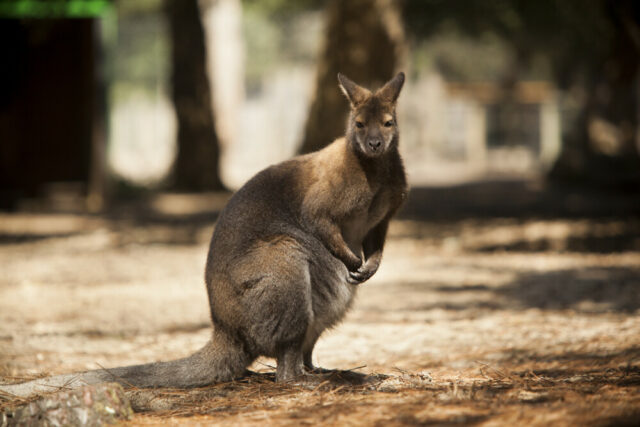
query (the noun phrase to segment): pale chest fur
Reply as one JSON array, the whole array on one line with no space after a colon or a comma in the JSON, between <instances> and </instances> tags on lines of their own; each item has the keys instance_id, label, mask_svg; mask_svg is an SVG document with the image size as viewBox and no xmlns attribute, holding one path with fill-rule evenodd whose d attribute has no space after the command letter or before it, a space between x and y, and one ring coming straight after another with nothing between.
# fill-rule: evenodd
<instances>
[{"instance_id":1,"label":"pale chest fur","mask_svg":"<svg viewBox=\"0 0 640 427\"><path fill-rule=\"evenodd\" d=\"M317 153L326 155L315 160L315 182L306 198L314 201L316 213L328 215L339 227L345 241L355 254L359 254L366 234L399 206L406 191L404 173L400 162L400 167L393 168L383 164L381 170L365 172L357 160L347 151L343 141L339 140L322 153Z\"/></svg>"},{"instance_id":2,"label":"pale chest fur","mask_svg":"<svg viewBox=\"0 0 640 427\"><path fill-rule=\"evenodd\" d=\"M348 214L340 221L340 226L344 240L355 253L359 254L362 248L362 242L368 232L383 220L392 209L392 189L388 188L380 188L375 191L371 191L364 195Z\"/></svg>"}]
</instances>

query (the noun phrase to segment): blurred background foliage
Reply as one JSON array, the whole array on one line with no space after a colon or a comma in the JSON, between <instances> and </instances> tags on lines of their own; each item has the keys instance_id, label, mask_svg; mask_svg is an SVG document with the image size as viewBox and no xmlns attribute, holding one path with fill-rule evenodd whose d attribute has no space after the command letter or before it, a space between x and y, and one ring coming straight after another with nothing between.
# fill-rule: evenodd
<instances>
[{"instance_id":1,"label":"blurred background foliage","mask_svg":"<svg viewBox=\"0 0 640 427\"><path fill-rule=\"evenodd\" d=\"M70 43L74 26L85 20L96 40L82 55L91 66L89 79L97 83L85 92L87 105L100 107L77 144L91 146L88 168L72 177L46 173L22 189L20 175L38 167L31 153L44 143L41 135L27 136L25 113L47 96L45 89L34 90L46 75L30 71L3 79L8 92L21 94L23 104L6 101L2 104L3 173L3 206L14 206L17 199L41 196L50 183L76 181L86 195L92 187L105 199L128 187L195 191L237 188L259 169L298 153L316 150L342 133L347 105L337 89L335 74L340 70L364 85L378 85L402 68L409 77L399 108L407 170L414 185L430 185L499 177L534 178L599 187L636 189L640 179L638 147L640 28L640 5L630 0L453 1L439 0L183 0L197 9L196 18L170 20L174 0L112 1L101 16L87 18L10 16L10 2L0 1L4 42L14 64L6 73L48 63L43 51ZM180 89L176 81L194 81L195 73L206 77L189 89ZM191 106L177 100L209 94ZM204 57L188 53L202 41ZM190 33L183 46L176 45L176 35ZM10 168L19 159L23 168ZM101 134L103 143L93 141Z\"/></svg>"},{"instance_id":2,"label":"blurred background foliage","mask_svg":"<svg viewBox=\"0 0 640 427\"><path fill-rule=\"evenodd\" d=\"M305 0L298 2L287 0L281 0L263 1L251 0L242 2L243 10L242 27L245 46L247 53L245 67L245 81L249 92L260 88L262 76L273 72L276 67L294 63L313 64L317 57L318 33L320 29L320 18L323 2L318 0Z\"/></svg>"},{"instance_id":3,"label":"blurred background foliage","mask_svg":"<svg viewBox=\"0 0 640 427\"><path fill-rule=\"evenodd\" d=\"M107 41L117 46L117 54L109 55L107 63L109 77L118 77L110 82L114 97L125 97L135 91L144 91L148 94L153 94L159 87L168 87L170 74L169 61L170 43L167 24L156 16L157 12L162 6L162 0L143 0L134 2L119 2L116 7L117 19L114 23L114 29L118 32Z\"/></svg>"}]
</instances>

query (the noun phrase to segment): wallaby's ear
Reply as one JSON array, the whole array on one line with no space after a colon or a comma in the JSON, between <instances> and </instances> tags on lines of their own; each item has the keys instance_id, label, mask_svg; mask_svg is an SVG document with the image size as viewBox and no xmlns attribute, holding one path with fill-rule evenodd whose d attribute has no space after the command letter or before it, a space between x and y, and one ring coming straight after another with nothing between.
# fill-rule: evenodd
<instances>
[{"instance_id":1,"label":"wallaby's ear","mask_svg":"<svg viewBox=\"0 0 640 427\"><path fill-rule=\"evenodd\" d=\"M360 104L366 100L371 94L369 90L360 86L342 74L338 72L338 79L340 88L348 99L352 106L356 106Z\"/></svg>"},{"instance_id":2,"label":"wallaby's ear","mask_svg":"<svg viewBox=\"0 0 640 427\"><path fill-rule=\"evenodd\" d=\"M386 101L391 102L395 102L397 99L404 84L405 76L403 72L399 72L396 76L379 89L377 93L380 97Z\"/></svg>"}]
</instances>

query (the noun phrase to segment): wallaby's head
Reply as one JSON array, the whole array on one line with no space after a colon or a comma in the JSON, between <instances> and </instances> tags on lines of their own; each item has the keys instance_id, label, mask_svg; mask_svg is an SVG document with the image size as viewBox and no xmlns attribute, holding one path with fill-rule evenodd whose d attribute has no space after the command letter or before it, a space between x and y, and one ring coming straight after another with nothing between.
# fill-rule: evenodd
<instances>
[{"instance_id":1,"label":"wallaby's head","mask_svg":"<svg viewBox=\"0 0 640 427\"><path fill-rule=\"evenodd\" d=\"M396 102L404 82L404 73L400 72L382 87L373 93L369 90L360 86L343 75L339 73L338 78L340 87L350 102L351 108L347 126L347 138L353 144L358 151L369 157L376 157L381 155L397 144L398 136L395 108Z\"/></svg>"}]
</instances>

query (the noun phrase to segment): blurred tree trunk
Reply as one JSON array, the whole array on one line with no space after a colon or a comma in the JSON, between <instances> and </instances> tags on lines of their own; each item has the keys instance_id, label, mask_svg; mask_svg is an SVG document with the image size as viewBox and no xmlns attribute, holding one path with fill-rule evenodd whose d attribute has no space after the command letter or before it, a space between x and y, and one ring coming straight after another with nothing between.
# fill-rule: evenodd
<instances>
[{"instance_id":1,"label":"blurred tree trunk","mask_svg":"<svg viewBox=\"0 0 640 427\"><path fill-rule=\"evenodd\" d=\"M348 103L337 86L337 73L341 72L360 84L371 87L379 86L392 77L404 56L406 46L398 2L391 0L329 0L325 12L327 25L325 45L319 61L317 76L316 91L304 132L304 139L299 152L304 153L315 151L325 146L344 133Z\"/></svg>"},{"instance_id":2,"label":"blurred tree trunk","mask_svg":"<svg viewBox=\"0 0 640 427\"><path fill-rule=\"evenodd\" d=\"M170 27L172 50L172 96L177 116L178 128L177 142L178 150L173 172L173 184L176 189L192 191L218 190L223 188L219 175L219 147L214 125L210 86L206 70L205 38L197 0L166 0L165 9Z\"/></svg>"},{"instance_id":3,"label":"blurred tree trunk","mask_svg":"<svg viewBox=\"0 0 640 427\"><path fill-rule=\"evenodd\" d=\"M607 56L592 63L581 88L587 94L584 106L564 141L561 154L550 172L550 178L566 181L583 181L597 186L637 188L640 181L639 129L640 107L640 4L632 1L604 1L607 17L612 23L611 28L615 31Z\"/></svg>"}]
</instances>

